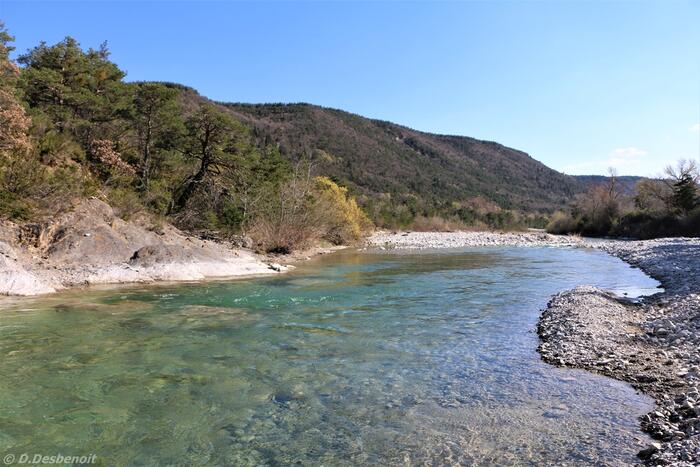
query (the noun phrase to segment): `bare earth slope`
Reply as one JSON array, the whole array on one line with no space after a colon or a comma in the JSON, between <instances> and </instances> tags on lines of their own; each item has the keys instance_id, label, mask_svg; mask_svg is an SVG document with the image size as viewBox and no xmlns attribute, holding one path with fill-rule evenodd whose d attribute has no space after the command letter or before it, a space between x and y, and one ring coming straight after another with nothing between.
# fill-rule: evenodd
<instances>
[{"instance_id":1,"label":"bare earth slope","mask_svg":"<svg viewBox=\"0 0 700 467\"><path fill-rule=\"evenodd\" d=\"M146 218L127 222L117 217L109 206L100 200L94 198L84 201L73 211L43 224L19 226L9 222L0 222L0 295L32 295L51 292L71 286L90 284L162 281L197 280L204 278L273 273L282 269L279 265L269 265L264 259L247 250L234 249L222 244L191 237L169 225L156 228Z\"/></svg>"}]
</instances>

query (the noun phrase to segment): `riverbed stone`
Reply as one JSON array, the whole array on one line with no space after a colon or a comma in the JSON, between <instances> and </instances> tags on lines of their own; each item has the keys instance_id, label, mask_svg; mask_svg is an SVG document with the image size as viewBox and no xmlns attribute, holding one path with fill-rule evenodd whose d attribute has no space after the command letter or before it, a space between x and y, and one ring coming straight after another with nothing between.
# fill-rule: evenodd
<instances>
[{"instance_id":1,"label":"riverbed stone","mask_svg":"<svg viewBox=\"0 0 700 467\"><path fill-rule=\"evenodd\" d=\"M700 301L696 293L700 288L700 239L660 239L647 241L607 241L588 244L621 258L660 281L665 289L663 293L648 297L636 305L602 290L584 287L561 293L554 297L543 312L538 327L541 343L539 350L544 360L556 365L583 368L625 381L656 399L659 408L641 418L641 428L658 441L638 453L640 458L646 465L700 466L700 411L696 410L698 371L697 365L700 360Z\"/></svg>"}]
</instances>

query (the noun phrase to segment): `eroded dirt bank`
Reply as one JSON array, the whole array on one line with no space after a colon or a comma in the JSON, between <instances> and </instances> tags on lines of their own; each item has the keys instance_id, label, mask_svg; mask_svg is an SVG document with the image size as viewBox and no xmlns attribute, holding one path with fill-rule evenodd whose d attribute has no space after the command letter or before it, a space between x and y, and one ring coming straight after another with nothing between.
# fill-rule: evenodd
<instances>
[{"instance_id":1,"label":"eroded dirt bank","mask_svg":"<svg viewBox=\"0 0 700 467\"><path fill-rule=\"evenodd\" d=\"M18 225L7 221L0 222L0 295L34 295L52 292L77 285L140 282L198 280L207 278L276 273L287 268L248 250L190 236L167 224L160 226L145 218L135 219L126 222L115 215L110 206L94 197L83 202L73 211L41 224Z\"/></svg>"}]
</instances>

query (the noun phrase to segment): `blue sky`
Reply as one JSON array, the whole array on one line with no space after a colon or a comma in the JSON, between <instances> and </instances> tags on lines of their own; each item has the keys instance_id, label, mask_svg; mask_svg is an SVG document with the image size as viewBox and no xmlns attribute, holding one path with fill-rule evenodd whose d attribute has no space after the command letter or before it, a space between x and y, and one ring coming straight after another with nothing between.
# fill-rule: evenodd
<instances>
[{"instance_id":1,"label":"blue sky","mask_svg":"<svg viewBox=\"0 0 700 467\"><path fill-rule=\"evenodd\" d=\"M87 47L108 40L113 60L128 72L128 80L163 80L184 83L217 100L243 102L309 102L395 122L425 131L466 135L499 142L525 151L553 168L573 174L604 173L608 166L616 166L621 174L651 175L679 158L700 158L700 1L529 1L372 3L348 2L134 2L48 2L0 0L0 17L15 36L19 53L43 40L51 44L70 34Z\"/></svg>"}]
</instances>

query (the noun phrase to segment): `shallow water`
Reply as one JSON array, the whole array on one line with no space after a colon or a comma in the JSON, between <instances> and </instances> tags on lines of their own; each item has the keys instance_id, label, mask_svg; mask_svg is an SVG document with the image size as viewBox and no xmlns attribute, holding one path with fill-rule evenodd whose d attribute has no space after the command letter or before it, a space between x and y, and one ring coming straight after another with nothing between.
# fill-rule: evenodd
<instances>
[{"instance_id":1,"label":"shallow water","mask_svg":"<svg viewBox=\"0 0 700 467\"><path fill-rule=\"evenodd\" d=\"M539 361L535 328L539 313L551 294L585 283L634 294L651 291L657 283L620 261L597 251L545 248L486 248L481 249L403 253L343 252L308 262L292 273L281 276L213 283L68 292L41 299L3 301L0 325L0 453L96 454L98 463L106 465L248 465L469 464L536 465L634 462L636 453L646 441L638 431L637 417L651 408L651 402L623 383L577 370L558 369Z\"/></svg>"}]
</instances>

